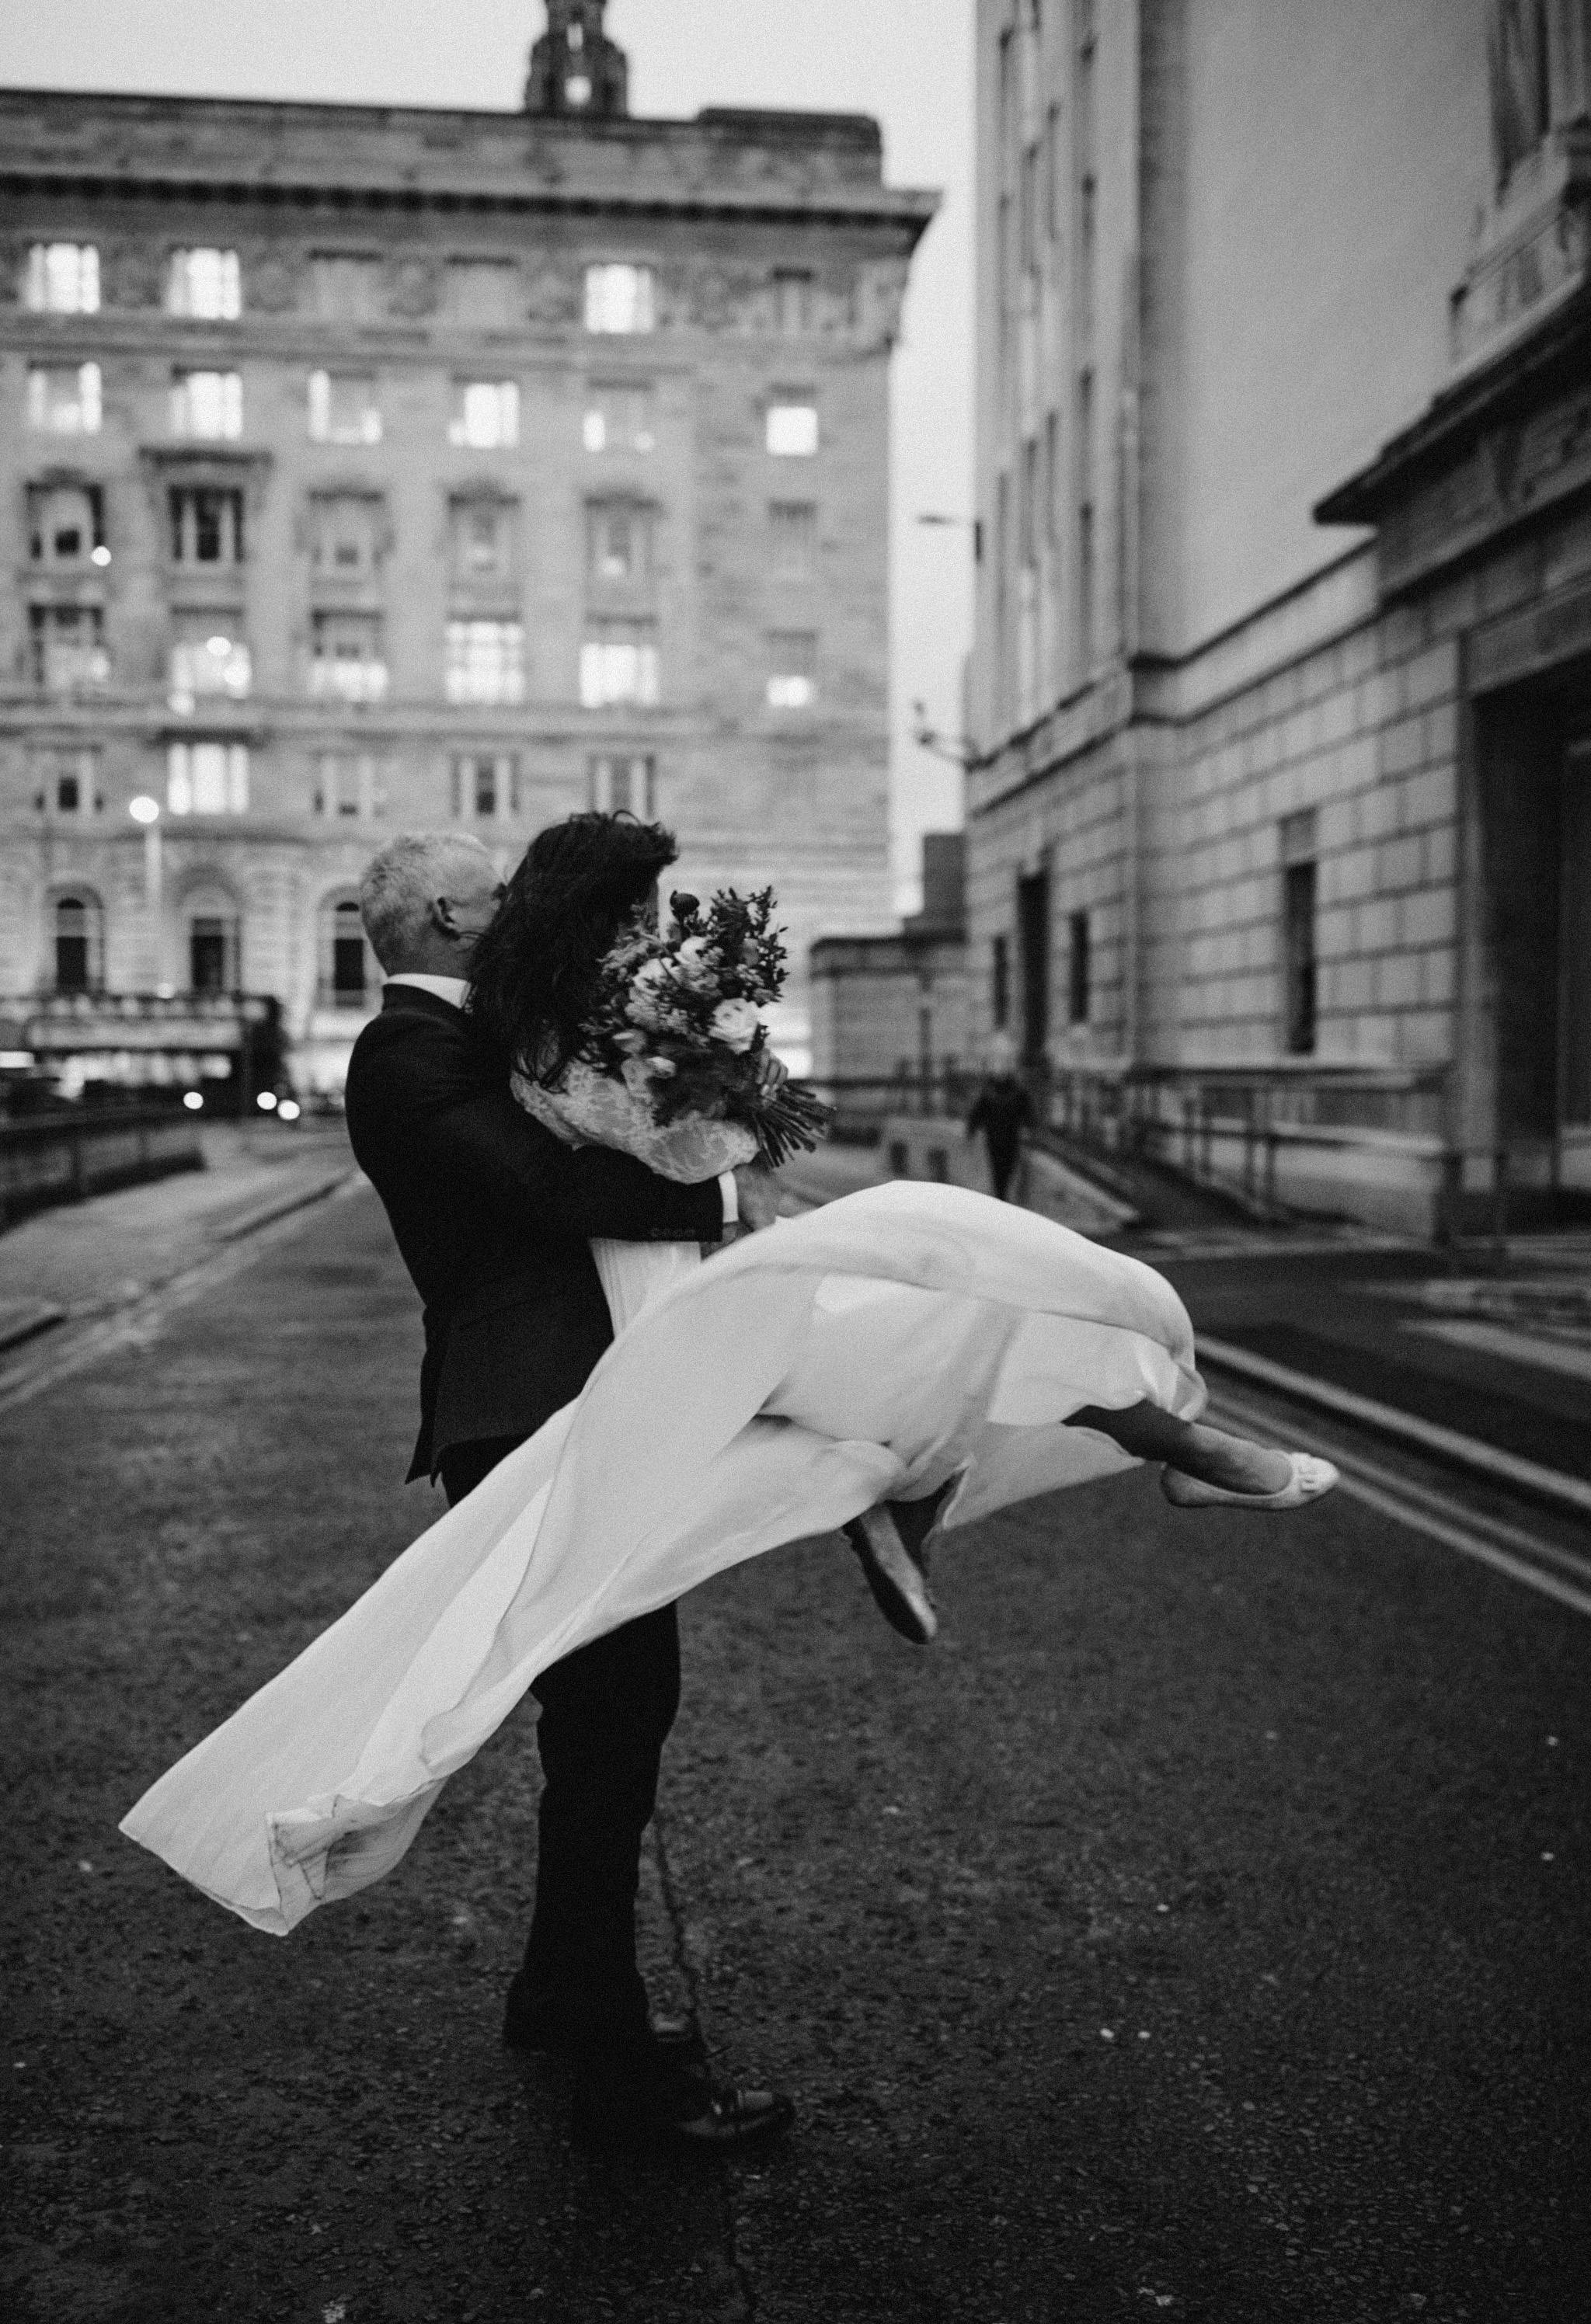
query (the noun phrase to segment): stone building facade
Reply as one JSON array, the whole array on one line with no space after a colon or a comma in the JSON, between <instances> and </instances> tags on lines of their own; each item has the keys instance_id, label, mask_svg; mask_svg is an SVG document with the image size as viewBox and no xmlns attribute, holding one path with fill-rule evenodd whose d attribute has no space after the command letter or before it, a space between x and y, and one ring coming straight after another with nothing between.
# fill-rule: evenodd
<instances>
[{"instance_id":1,"label":"stone building facade","mask_svg":"<svg viewBox=\"0 0 1591 2324\"><path fill-rule=\"evenodd\" d=\"M825 929L886 922L887 374L911 254L934 198L884 186L878 126L865 117L714 110L686 122L629 117L622 57L602 32L603 0L552 0L521 115L0 91L0 995L132 995L237 989L279 999L302 1082L333 1087L376 987L353 908L359 872L386 831L450 825L478 833L508 865L541 825L588 802L659 815L680 833L684 881L775 884L796 968L782 1034L797 1055L807 1041L806 950Z\"/></svg>"},{"instance_id":2,"label":"stone building facade","mask_svg":"<svg viewBox=\"0 0 1591 2324\"><path fill-rule=\"evenodd\" d=\"M981 0L978 21L980 559L968 791L969 919L978 1026L1007 1023L1030 1060L1115 1113L1190 1122L1235 1164L1263 1124L1281 1194L1420 1229L1487 1202L1499 1178L1563 1205L1591 1188L1591 17L1586 0L1245 0L1218 11L1191 0Z\"/></svg>"},{"instance_id":3,"label":"stone building facade","mask_svg":"<svg viewBox=\"0 0 1591 2324\"><path fill-rule=\"evenodd\" d=\"M927 833L922 837L922 908L890 934L821 937L810 954L812 1071L819 1083L914 1083L920 1090L969 1065L969 1025L965 915L964 839L960 833ZM887 1093L882 1088L850 1091L842 1111L860 1119L887 1110Z\"/></svg>"}]
</instances>

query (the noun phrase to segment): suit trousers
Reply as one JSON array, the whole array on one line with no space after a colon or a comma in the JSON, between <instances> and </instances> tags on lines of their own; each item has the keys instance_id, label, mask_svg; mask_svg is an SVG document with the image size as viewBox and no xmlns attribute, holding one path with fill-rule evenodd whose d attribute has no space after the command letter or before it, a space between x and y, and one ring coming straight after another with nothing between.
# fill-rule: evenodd
<instances>
[{"instance_id":1,"label":"suit trousers","mask_svg":"<svg viewBox=\"0 0 1591 2324\"><path fill-rule=\"evenodd\" d=\"M643 1835L655 1808L661 1751L680 1705L680 1647L676 1609L671 1606L623 1625L550 1666L532 1683L541 1710L536 1733L545 1781L540 1805L535 1903L523 1962L510 1997L510 2016L515 2026L552 2046L590 2055L626 2049L647 2039L647 1998L636 1962L634 1917ZM441 1455L440 1472L450 1506L474 1488L521 1440L491 1439L454 1445Z\"/></svg>"}]
</instances>

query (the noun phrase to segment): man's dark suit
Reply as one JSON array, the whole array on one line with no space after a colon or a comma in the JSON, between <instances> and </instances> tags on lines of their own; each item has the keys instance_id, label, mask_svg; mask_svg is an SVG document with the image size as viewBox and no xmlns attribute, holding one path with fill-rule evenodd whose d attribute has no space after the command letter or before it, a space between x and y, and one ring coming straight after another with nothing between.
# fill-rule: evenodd
<instances>
[{"instance_id":1,"label":"man's dark suit","mask_svg":"<svg viewBox=\"0 0 1591 2324\"><path fill-rule=\"evenodd\" d=\"M680 1185L657 1176L631 1157L596 1147L570 1150L513 1102L502 1061L486 1055L461 1011L421 988L394 984L355 1045L347 1083L347 1120L355 1155L380 1195L426 1311L421 1429L410 1477L441 1477L453 1501L580 1389L613 1334L587 1239L716 1240L723 1230L718 1185ZM533 1688L542 1706L538 1738L544 1773L535 1915L510 2010L520 2029L587 2052L644 2037L645 1997L634 1960L634 1917L642 1833L652 1812L662 1746L679 1703L678 1628L671 1607L600 1638L543 1674Z\"/></svg>"}]
</instances>

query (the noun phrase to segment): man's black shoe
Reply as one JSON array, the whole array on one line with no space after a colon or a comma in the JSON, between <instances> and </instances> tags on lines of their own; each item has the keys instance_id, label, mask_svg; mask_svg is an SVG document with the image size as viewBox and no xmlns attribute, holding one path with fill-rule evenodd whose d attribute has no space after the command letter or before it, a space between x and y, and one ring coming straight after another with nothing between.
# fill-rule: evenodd
<instances>
[{"instance_id":1,"label":"man's black shoe","mask_svg":"<svg viewBox=\"0 0 1591 2324\"><path fill-rule=\"evenodd\" d=\"M783 2093L735 2088L697 2071L666 2070L661 2074L592 2075L577 2088L573 2116L574 2135L582 2144L599 2152L671 2152L711 2155L765 2150L786 2137L794 2121L794 2103Z\"/></svg>"}]
</instances>

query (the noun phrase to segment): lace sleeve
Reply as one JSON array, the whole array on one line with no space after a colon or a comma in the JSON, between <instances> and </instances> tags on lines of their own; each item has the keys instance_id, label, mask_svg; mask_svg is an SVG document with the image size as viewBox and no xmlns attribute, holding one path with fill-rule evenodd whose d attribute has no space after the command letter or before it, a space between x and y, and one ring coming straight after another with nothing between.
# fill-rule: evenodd
<instances>
[{"instance_id":1,"label":"lace sleeve","mask_svg":"<svg viewBox=\"0 0 1591 2324\"><path fill-rule=\"evenodd\" d=\"M515 1074L512 1082L513 1094L521 1105L568 1144L593 1143L629 1154L659 1174L679 1184L699 1184L750 1162L758 1149L753 1131L740 1125L689 1116L662 1127L654 1121L649 1103L621 1084L577 1063L568 1069L558 1090L549 1090Z\"/></svg>"}]
</instances>

